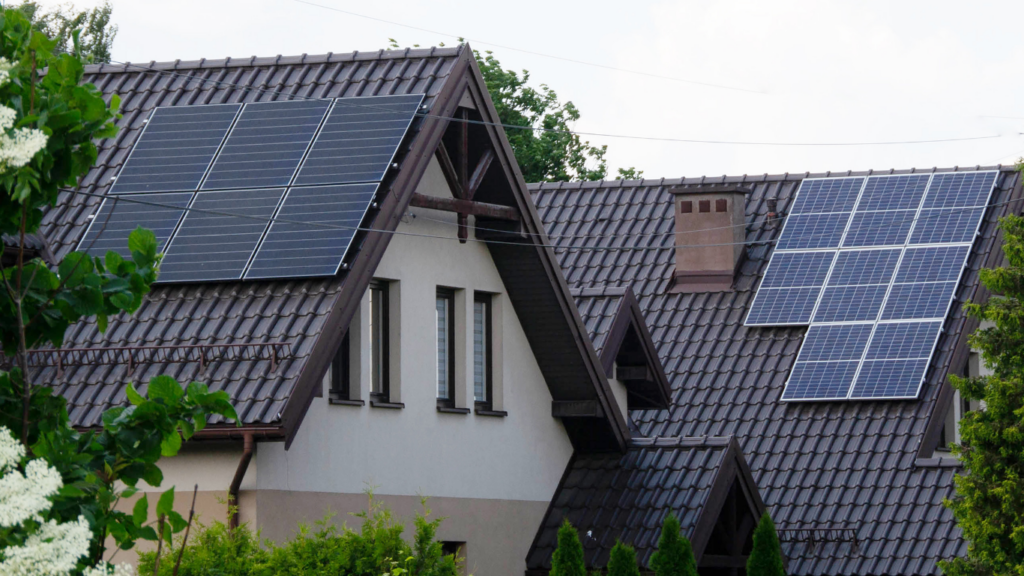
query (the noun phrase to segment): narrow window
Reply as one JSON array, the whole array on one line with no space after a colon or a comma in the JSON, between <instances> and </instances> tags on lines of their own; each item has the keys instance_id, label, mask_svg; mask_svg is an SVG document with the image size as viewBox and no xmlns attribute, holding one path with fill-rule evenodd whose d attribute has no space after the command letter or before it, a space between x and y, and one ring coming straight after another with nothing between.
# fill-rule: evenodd
<instances>
[{"instance_id":1,"label":"narrow window","mask_svg":"<svg viewBox=\"0 0 1024 576\"><path fill-rule=\"evenodd\" d=\"M331 365L331 397L340 400L351 400L350 365L350 343L349 334L347 331L344 337Z\"/></svg>"},{"instance_id":2,"label":"narrow window","mask_svg":"<svg viewBox=\"0 0 1024 576\"><path fill-rule=\"evenodd\" d=\"M492 357L491 353L492 343L491 298L489 294L477 293L474 298L473 339L474 395L475 402L486 407L490 405L492 394Z\"/></svg>"},{"instance_id":3,"label":"narrow window","mask_svg":"<svg viewBox=\"0 0 1024 576\"><path fill-rule=\"evenodd\" d=\"M438 289L436 296L436 329L437 351L437 395L439 406L454 407L454 356L452 346L454 338L454 293L450 290Z\"/></svg>"},{"instance_id":4,"label":"narrow window","mask_svg":"<svg viewBox=\"0 0 1024 576\"><path fill-rule=\"evenodd\" d=\"M389 335L388 288L387 283L374 281L369 289L370 309L369 330L371 382L371 394L374 399L385 402L389 401Z\"/></svg>"}]
</instances>

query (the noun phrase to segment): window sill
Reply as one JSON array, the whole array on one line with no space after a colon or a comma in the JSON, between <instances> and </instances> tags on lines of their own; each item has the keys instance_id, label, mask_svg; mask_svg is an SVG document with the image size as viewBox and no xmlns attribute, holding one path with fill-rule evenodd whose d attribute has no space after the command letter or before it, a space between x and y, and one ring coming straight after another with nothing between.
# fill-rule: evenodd
<instances>
[{"instance_id":1,"label":"window sill","mask_svg":"<svg viewBox=\"0 0 1024 576\"><path fill-rule=\"evenodd\" d=\"M397 403L384 401L374 400L370 400L370 407L389 409L405 409L405 403Z\"/></svg>"},{"instance_id":2,"label":"window sill","mask_svg":"<svg viewBox=\"0 0 1024 576\"><path fill-rule=\"evenodd\" d=\"M354 406L361 407L365 405L365 400L356 400L346 399L338 397L331 395L329 398L329 404L333 405L348 406Z\"/></svg>"},{"instance_id":3,"label":"window sill","mask_svg":"<svg viewBox=\"0 0 1024 576\"><path fill-rule=\"evenodd\" d=\"M441 413L456 414L469 414L470 410L467 408L459 408L451 407L437 406L437 412Z\"/></svg>"},{"instance_id":4,"label":"window sill","mask_svg":"<svg viewBox=\"0 0 1024 576\"><path fill-rule=\"evenodd\" d=\"M478 406L475 410L475 414L480 416L497 417L508 417L508 411L498 410L493 410L487 407L482 407Z\"/></svg>"}]
</instances>

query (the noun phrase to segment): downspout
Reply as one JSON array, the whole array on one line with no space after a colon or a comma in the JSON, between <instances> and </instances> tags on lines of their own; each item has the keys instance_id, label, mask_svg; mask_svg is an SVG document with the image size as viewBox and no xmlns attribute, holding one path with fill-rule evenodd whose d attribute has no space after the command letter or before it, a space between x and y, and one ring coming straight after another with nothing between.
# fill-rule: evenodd
<instances>
[{"instance_id":1,"label":"downspout","mask_svg":"<svg viewBox=\"0 0 1024 576\"><path fill-rule=\"evenodd\" d=\"M238 498L240 487L252 457L254 443L253 434L250 432L245 432L243 438L243 452L234 476L229 488L228 496L229 514L229 527L232 529L237 528L239 524L238 511Z\"/></svg>"}]
</instances>

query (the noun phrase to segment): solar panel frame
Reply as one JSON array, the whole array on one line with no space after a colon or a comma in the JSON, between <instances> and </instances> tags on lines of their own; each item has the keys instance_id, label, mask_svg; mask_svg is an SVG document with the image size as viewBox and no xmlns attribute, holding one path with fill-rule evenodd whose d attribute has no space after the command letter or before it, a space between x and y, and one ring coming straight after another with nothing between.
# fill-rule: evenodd
<instances>
[{"instance_id":1,"label":"solar panel frame","mask_svg":"<svg viewBox=\"0 0 1024 576\"><path fill-rule=\"evenodd\" d=\"M856 212L852 215L847 232L842 241L842 248L861 248L905 245L913 226L916 210Z\"/></svg>"},{"instance_id":2,"label":"solar panel frame","mask_svg":"<svg viewBox=\"0 0 1024 576\"><path fill-rule=\"evenodd\" d=\"M780 400L784 402L815 402L845 400L852 386L861 362L856 361L822 362L799 362L795 363L788 378ZM828 370L839 371L840 380L834 380L827 386L813 386L816 382L828 374ZM802 381L804 377L815 379L805 385ZM817 393L811 393L812 386Z\"/></svg>"},{"instance_id":3,"label":"solar panel frame","mask_svg":"<svg viewBox=\"0 0 1024 576\"><path fill-rule=\"evenodd\" d=\"M745 326L805 326L813 315L814 306L822 289L818 287L806 287L804 288L776 288L758 289L745 322ZM783 315L781 307L786 302L780 302L779 299L802 302L803 308L787 316ZM764 318L756 318L755 312L760 302L761 308L767 307L761 314ZM766 303L762 301L767 299L776 299Z\"/></svg>"},{"instance_id":4,"label":"solar panel frame","mask_svg":"<svg viewBox=\"0 0 1024 576\"><path fill-rule=\"evenodd\" d=\"M83 251L93 256L104 256L107 250L101 250L95 246L108 232L112 238L124 238L123 244L118 248L109 248L125 258L132 257L128 248L128 236L137 226L142 226L153 231L158 243L157 250L162 251L167 245L187 211L194 192L165 192L153 193L143 201L134 202L123 195L117 196L110 196L104 199L76 247L76 251ZM162 228L151 226L145 226L147 220L132 219L123 236L115 233L122 231L110 228L109 224L120 206L129 213L133 210L150 213L164 211L171 211L165 219L169 225L167 234L162 236ZM148 206L151 204L180 204L180 208L168 208L161 206ZM110 207L110 218L103 218L104 210ZM91 236L98 225L97 235L94 242Z\"/></svg>"},{"instance_id":5,"label":"solar panel frame","mask_svg":"<svg viewBox=\"0 0 1024 576\"><path fill-rule=\"evenodd\" d=\"M898 360L867 360L862 363L847 398L849 400L904 400L915 399L919 396L921 387L926 379L927 371L930 361L926 359L900 359ZM888 366L899 369L898 380L894 383L891 376L886 379L885 384L875 385L871 378L877 379ZM881 391L874 392L881 386Z\"/></svg>"},{"instance_id":6,"label":"solar panel frame","mask_svg":"<svg viewBox=\"0 0 1024 576\"><path fill-rule=\"evenodd\" d=\"M978 232L980 223L985 213L985 208L978 207L974 208L930 209L921 210L918 221L910 238L909 243L913 245L930 244L941 244L972 243Z\"/></svg>"},{"instance_id":7,"label":"solar panel frame","mask_svg":"<svg viewBox=\"0 0 1024 576\"><path fill-rule=\"evenodd\" d=\"M852 212L861 193L867 178L863 177L838 177L832 178L804 179L801 183L800 188L797 192L790 214L812 214ZM834 203L829 203L827 198L822 202L814 200L809 200L805 194L818 192L817 190L811 191L805 189L809 182L812 187L820 182L823 187L827 183L839 188L838 193L849 195L852 190L852 196L849 200L848 205L838 205ZM849 191L844 191L843 187L849 188ZM833 191L829 190L825 195Z\"/></svg>"},{"instance_id":8,"label":"solar panel frame","mask_svg":"<svg viewBox=\"0 0 1024 576\"><path fill-rule=\"evenodd\" d=\"M782 232L776 245L776 251L803 251L815 249L836 249L840 246L852 216L852 211L842 213L822 213L789 215L786 219ZM786 231L795 226L809 230L806 235L795 234L787 235ZM813 222L805 225L804 222Z\"/></svg>"},{"instance_id":9,"label":"solar panel frame","mask_svg":"<svg viewBox=\"0 0 1024 576\"><path fill-rule=\"evenodd\" d=\"M886 296L888 285L873 285L837 286L827 287L823 290L811 320L811 324L838 323L845 323L861 321L873 321L877 318Z\"/></svg>"},{"instance_id":10,"label":"solar panel frame","mask_svg":"<svg viewBox=\"0 0 1024 576\"><path fill-rule=\"evenodd\" d=\"M952 172L938 173L933 175L926 200L922 208L927 209L983 207L987 205L998 179L998 171L971 171L969 172ZM965 185L968 189L967 194L952 194L952 199L946 194L945 185L951 188L959 182L960 187L958 191L962 191Z\"/></svg>"},{"instance_id":11,"label":"solar panel frame","mask_svg":"<svg viewBox=\"0 0 1024 576\"><path fill-rule=\"evenodd\" d=\"M772 258L759 287L768 288L818 287L823 286L833 265L834 253L830 251L803 251L780 253ZM809 271L816 275L812 279L801 282L798 278L806 276Z\"/></svg>"}]
</instances>

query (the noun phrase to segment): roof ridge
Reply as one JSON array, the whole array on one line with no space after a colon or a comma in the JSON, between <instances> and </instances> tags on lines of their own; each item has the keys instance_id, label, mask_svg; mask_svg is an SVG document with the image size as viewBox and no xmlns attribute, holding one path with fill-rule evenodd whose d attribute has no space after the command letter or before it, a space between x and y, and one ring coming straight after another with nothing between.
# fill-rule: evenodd
<instances>
[{"instance_id":1,"label":"roof ridge","mask_svg":"<svg viewBox=\"0 0 1024 576\"><path fill-rule=\"evenodd\" d=\"M341 52L341 53L330 52L312 55L306 54L286 56L279 55L264 57L253 56L241 58L228 56L220 59L201 58L194 60L153 61L138 63L131 62L90 64L85 67L85 74L105 73L103 74L136 72L142 69L158 71L168 70L177 71L198 69L237 68L298 64L305 65L340 62L394 60L439 57L457 57L462 51L465 44L449 47L407 48L387 50Z\"/></svg>"}]
</instances>

